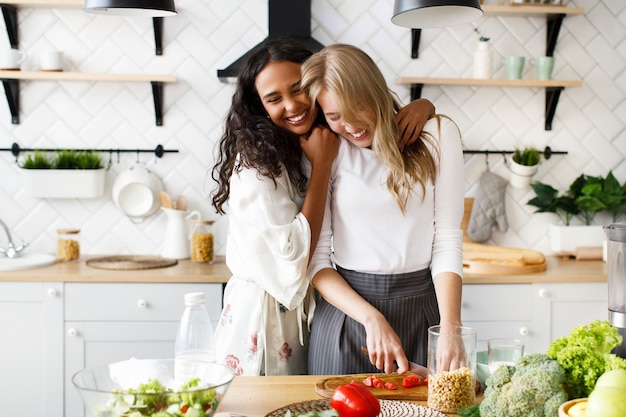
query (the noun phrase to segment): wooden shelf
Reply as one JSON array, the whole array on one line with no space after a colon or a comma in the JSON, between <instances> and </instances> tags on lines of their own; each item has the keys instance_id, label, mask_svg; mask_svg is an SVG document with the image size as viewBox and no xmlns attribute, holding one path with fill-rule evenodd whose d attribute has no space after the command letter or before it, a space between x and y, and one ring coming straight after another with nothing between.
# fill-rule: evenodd
<instances>
[{"instance_id":1,"label":"wooden shelf","mask_svg":"<svg viewBox=\"0 0 626 417\"><path fill-rule=\"evenodd\" d=\"M6 1L1 1L0 5L5 23L10 45L15 49L19 49L18 34L18 29L17 8L61 8L82 9L84 6L84 0L53 0L49 1L43 0L8 0ZM162 43L163 17L152 17L155 43L155 51L156 55L162 55L163 51Z\"/></svg>"},{"instance_id":2,"label":"wooden shelf","mask_svg":"<svg viewBox=\"0 0 626 417\"><path fill-rule=\"evenodd\" d=\"M58 71L38 71L34 72L20 71L4 71L0 70L0 79L31 80L68 81L105 81L128 82L156 82L169 83L178 81L176 76L167 74L125 74L103 73L86 73Z\"/></svg>"},{"instance_id":3,"label":"wooden shelf","mask_svg":"<svg viewBox=\"0 0 626 417\"><path fill-rule=\"evenodd\" d=\"M55 71L44 72L6 71L0 71L0 80L4 87L12 119L11 120L13 124L19 124L19 81L84 81L88 82L92 81L123 82L151 82L155 112L155 122L157 126L161 126L163 122L163 113L162 109L163 97L163 83L169 83L176 82L177 78L173 75L161 74L122 74L100 73L86 73Z\"/></svg>"},{"instance_id":4,"label":"wooden shelf","mask_svg":"<svg viewBox=\"0 0 626 417\"><path fill-rule=\"evenodd\" d=\"M520 16L518 17L538 16L561 15L559 14L574 15L583 14L585 8L564 6L540 5L481 5L485 15Z\"/></svg>"},{"instance_id":5,"label":"wooden shelf","mask_svg":"<svg viewBox=\"0 0 626 417\"><path fill-rule=\"evenodd\" d=\"M422 89L424 85L472 86L487 87L523 87L530 88L534 87L545 88L545 130L552 130L552 123L560 95L561 91L566 87L578 87L582 86L582 81L578 80L538 80L522 79L518 80L500 79L482 79L460 78L441 78L419 77L400 77L395 80L399 84L409 84L411 89L411 100L418 99L421 95Z\"/></svg>"},{"instance_id":6,"label":"wooden shelf","mask_svg":"<svg viewBox=\"0 0 626 417\"><path fill-rule=\"evenodd\" d=\"M84 0L53 0L49 1L43 0L5 0L1 3L11 5L18 7L31 8L82 8L84 5Z\"/></svg>"},{"instance_id":7,"label":"wooden shelf","mask_svg":"<svg viewBox=\"0 0 626 417\"><path fill-rule=\"evenodd\" d=\"M477 86L512 87L577 87L582 86L582 81L578 80L542 80L522 79L518 80L500 79L483 79L461 78L442 78L420 77L400 77L395 80L399 84L412 84L435 85Z\"/></svg>"}]
</instances>

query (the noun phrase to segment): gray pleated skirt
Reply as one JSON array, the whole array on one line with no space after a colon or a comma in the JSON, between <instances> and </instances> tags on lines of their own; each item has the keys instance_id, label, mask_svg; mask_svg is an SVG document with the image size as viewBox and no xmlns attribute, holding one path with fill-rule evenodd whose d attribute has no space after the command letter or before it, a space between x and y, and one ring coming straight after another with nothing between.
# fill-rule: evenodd
<instances>
[{"instance_id":1,"label":"gray pleated skirt","mask_svg":"<svg viewBox=\"0 0 626 417\"><path fill-rule=\"evenodd\" d=\"M429 269L409 273L385 275L371 274L347 270L337 266L338 271L352 288L385 316L402 341L405 352L409 360L426 366L428 327L439 324L440 318L434 286ZM380 373L369 361L369 357L361 352L361 346L367 345L364 327L327 302L323 298L319 297L313 321L308 360L309 373L320 375L335 375L361 373Z\"/></svg>"}]
</instances>

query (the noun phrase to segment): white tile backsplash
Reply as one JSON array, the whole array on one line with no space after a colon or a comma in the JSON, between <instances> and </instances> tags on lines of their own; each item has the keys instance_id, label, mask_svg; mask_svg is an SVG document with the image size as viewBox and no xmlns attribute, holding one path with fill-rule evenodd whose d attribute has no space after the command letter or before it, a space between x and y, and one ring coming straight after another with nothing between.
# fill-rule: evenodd
<instances>
[{"instance_id":1,"label":"white tile backsplash","mask_svg":"<svg viewBox=\"0 0 626 417\"><path fill-rule=\"evenodd\" d=\"M157 160L152 154L111 154L112 166L107 175L107 197L93 200L39 200L28 197L24 192L15 159L9 152L0 152L0 218L8 224L17 238L30 242L33 251L55 252L56 227L81 227L82 252L96 254L159 254L166 221L160 212L138 224L132 222L114 205L109 193L117 174L140 160L161 178L167 191L174 196L186 194L191 208L201 211L204 218L216 218L217 252L222 254L228 219L219 219L209 204L208 195L213 186L210 170L234 87L217 79L215 75L267 35L267 0L177 0L178 16L164 18L163 56L155 56L152 20L139 17L96 16L72 9L21 8L18 12L20 48L28 54L28 65L35 66L41 52L52 48L65 51L66 71L175 74L179 82L164 85L164 126L156 127L150 83L21 81L20 125L12 125L6 100L0 96L0 148L9 148L14 141L23 147L155 148L157 144L180 151ZM422 94L434 102L439 112L450 115L459 124L466 148L498 150L530 145L568 151L568 156L556 155L541 166L537 179L564 188L581 172L603 176L611 169L623 183L626 179L626 4L620 0L571 0L567 4L585 8L585 15L565 17L555 52L555 78L584 80L582 87L563 90L551 131L544 131L544 90L536 88L425 86ZM405 102L409 100L409 87L395 83L397 76L471 77L473 53L477 39L471 24L422 31L418 60L410 59L410 31L390 23L394 0L312 0L312 36L323 43L340 42L356 44L369 52L381 68L391 86ZM505 77L498 57L512 54L527 56L524 79L537 76L529 58L545 54L546 19L537 17L485 17L476 22L482 33L491 38L494 54L494 77ZM525 202L533 196L530 190L507 189L506 200L509 229L504 233L495 231L489 243L532 248L549 252L545 228L555 219L549 214L536 215ZM466 190L470 197L486 167L484 155L466 156ZM489 168L505 178L508 174L502 155L489 155ZM8 36L0 32L0 48L8 47ZM5 237L0 233L0 245L5 245Z\"/></svg>"}]
</instances>

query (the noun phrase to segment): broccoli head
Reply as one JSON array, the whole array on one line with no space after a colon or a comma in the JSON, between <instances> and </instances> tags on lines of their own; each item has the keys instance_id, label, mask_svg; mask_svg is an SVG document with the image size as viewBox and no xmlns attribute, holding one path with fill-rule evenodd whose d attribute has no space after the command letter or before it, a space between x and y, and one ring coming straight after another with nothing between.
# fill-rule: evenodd
<instances>
[{"instance_id":1,"label":"broccoli head","mask_svg":"<svg viewBox=\"0 0 626 417\"><path fill-rule=\"evenodd\" d=\"M565 372L559 364L544 354L530 354L521 358L514 367L504 365L496 369L486 381L486 388L480 408L481 417L552 417L558 415L558 407L569 398L563 387Z\"/></svg>"},{"instance_id":2,"label":"broccoli head","mask_svg":"<svg viewBox=\"0 0 626 417\"><path fill-rule=\"evenodd\" d=\"M567 337L560 338L551 343L547 351L547 356L557 361L565 371L565 383L570 393L569 398L583 398L588 396L595 386L597 380L604 372L614 369L626 369L626 360L611 353L612 349L621 344L622 338L617 329L607 321L596 320L586 325L581 325L574 328Z\"/></svg>"}]
</instances>

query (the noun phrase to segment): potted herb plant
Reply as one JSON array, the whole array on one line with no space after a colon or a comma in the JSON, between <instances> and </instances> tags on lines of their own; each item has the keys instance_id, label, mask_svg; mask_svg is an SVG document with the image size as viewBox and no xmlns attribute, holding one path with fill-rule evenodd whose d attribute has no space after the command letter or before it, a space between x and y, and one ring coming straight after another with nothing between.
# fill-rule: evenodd
<instances>
[{"instance_id":1,"label":"potted herb plant","mask_svg":"<svg viewBox=\"0 0 626 417\"><path fill-rule=\"evenodd\" d=\"M526 147L522 149L518 148L514 150L509 166L511 172L510 183L513 187L520 188L525 188L529 186L538 169L541 159L541 152L537 149L533 147Z\"/></svg>"},{"instance_id":2,"label":"potted herb plant","mask_svg":"<svg viewBox=\"0 0 626 417\"><path fill-rule=\"evenodd\" d=\"M592 224L597 214L606 211L611 217L613 222L618 221L622 215L626 213L626 184L621 186L611 171L605 178L582 174L573 181L566 192L560 195L555 188L547 184L536 182L530 185L537 196L527 202L527 204L537 207L536 212L544 212L555 213L562 221L561 225L551 223L549 232L552 250L556 252L573 252L577 247L590 246L601 246L606 238L601 225ZM571 223L574 218L579 218L581 225L575 225Z\"/></svg>"},{"instance_id":3,"label":"potted herb plant","mask_svg":"<svg viewBox=\"0 0 626 417\"><path fill-rule=\"evenodd\" d=\"M30 153L18 164L21 169L24 180L24 186L27 192L34 197L43 198L96 198L104 195L106 171L103 167L99 153L91 151L60 150L50 153L38 151Z\"/></svg>"}]
</instances>

